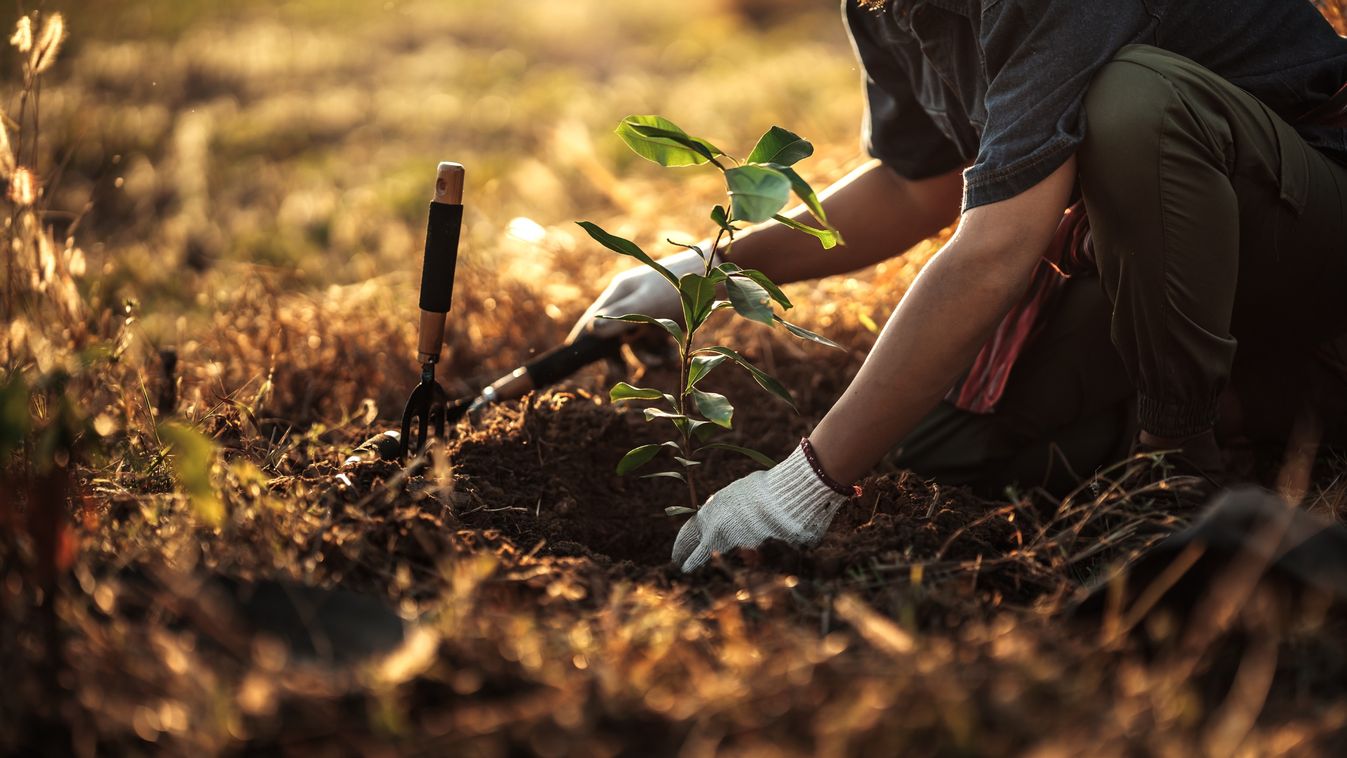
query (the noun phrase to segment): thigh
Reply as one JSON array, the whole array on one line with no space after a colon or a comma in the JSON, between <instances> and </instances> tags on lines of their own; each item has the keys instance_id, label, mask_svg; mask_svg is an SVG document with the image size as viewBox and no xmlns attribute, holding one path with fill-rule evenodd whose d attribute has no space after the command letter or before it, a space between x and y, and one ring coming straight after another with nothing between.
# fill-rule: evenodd
<instances>
[{"instance_id":1,"label":"thigh","mask_svg":"<svg viewBox=\"0 0 1347 758\"><path fill-rule=\"evenodd\" d=\"M1077 276L1062 289L1032 343L1015 364L1006 391L994 414L974 414L941 402L901 444L892 460L899 466L947 484L970 485L983 494L999 496L1009 484L1070 489L1078 478L1126 453L1132 433L1134 389L1109 338L1110 305L1096 276Z\"/></svg>"},{"instance_id":2,"label":"thigh","mask_svg":"<svg viewBox=\"0 0 1347 758\"><path fill-rule=\"evenodd\" d=\"M1133 399L1136 390L1110 337L1113 308L1097 276L1092 274L1079 274L1065 285L1047 315L1041 329L1015 365L997 413L1015 443L1045 438L1083 418L1090 417Z\"/></svg>"},{"instance_id":3,"label":"thigh","mask_svg":"<svg viewBox=\"0 0 1347 758\"><path fill-rule=\"evenodd\" d=\"M1337 336L1347 328L1347 213L1347 170L1294 137L1299 144L1288 149L1305 154L1303 180L1308 190L1303 208L1297 209L1280 200L1277 194L1256 182L1237 180L1235 185L1240 207L1240 271L1231 331L1240 341L1293 341L1307 347Z\"/></svg>"}]
</instances>

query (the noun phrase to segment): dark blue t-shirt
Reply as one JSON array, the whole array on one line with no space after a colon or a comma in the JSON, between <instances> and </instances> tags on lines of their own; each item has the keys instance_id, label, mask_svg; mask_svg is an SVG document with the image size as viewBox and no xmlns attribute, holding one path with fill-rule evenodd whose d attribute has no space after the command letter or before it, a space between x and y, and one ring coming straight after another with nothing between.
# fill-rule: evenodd
<instances>
[{"instance_id":1,"label":"dark blue t-shirt","mask_svg":"<svg viewBox=\"0 0 1347 758\"><path fill-rule=\"evenodd\" d=\"M906 178L917 179L948 172L972 163L965 173L964 210L1007 199L1031 187L1060 167L1082 142L1087 127L1081 105L1093 74L1128 44L1150 44L1192 59L1254 95L1289 122L1334 95L1347 81L1347 40L1338 35L1309 0L890 0L881 10L862 7L858 0L843 0L843 12L864 72L868 108L865 136L867 150ZM1340 160L1347 161L1347 129L1296 126L1308 143Z\"/></svg>"}]
</instances>

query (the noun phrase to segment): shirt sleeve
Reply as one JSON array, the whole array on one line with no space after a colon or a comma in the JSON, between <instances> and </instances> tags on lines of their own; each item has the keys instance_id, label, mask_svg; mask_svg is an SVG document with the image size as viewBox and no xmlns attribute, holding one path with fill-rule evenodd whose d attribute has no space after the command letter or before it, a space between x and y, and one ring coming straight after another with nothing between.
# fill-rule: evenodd
<instances>
[{"instance_id":1,"label":"shirt sleeve","mask_svg":"<svg viewBox=\"0 0 1347 758\"><path fill-rule=\"evenodd\" d=\"M979 36L988 80L985 102L987 119L975 164L965 171L964 210L1008 199L1038 184L1069 159L1084 139L1086 128L1082 102L1094 73L1113 58L1123 46L1139 40L1151 21L1141 1L1087 2L1080 0L988 0L983 7Z\"/></svg>"},{"instance_id":2,"label":"shirt sleeve","mask_svg":"<svg viewBox=\"0 0 1347 758\"><path fill-rule=\"evenodd\" d=\"M862 141L866 151L906 179L917 180L956 171L967 163L954 143L944 135L921 106L914 93L911 74L891 49L887 49L876 40L874 30L862 15L871 12L860 8L855 0L844 0L844 15L855 53L863 71L866 111L862 128Z\"/></svg>"}]
</instances>

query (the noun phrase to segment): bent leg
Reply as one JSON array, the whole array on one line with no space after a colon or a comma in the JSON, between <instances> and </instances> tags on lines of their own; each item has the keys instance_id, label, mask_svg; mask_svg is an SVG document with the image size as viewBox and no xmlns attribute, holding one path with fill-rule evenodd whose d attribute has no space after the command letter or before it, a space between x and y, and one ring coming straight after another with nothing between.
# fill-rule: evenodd
<instances>
[{"instance_id":1,"label":"bent leg","mask_svg":"<svg viewBox=\"0 0 1347 758\"><path fill-rule=\"evenodd\" d=\"M1096 277L1080 276L1067 283L1046 317L1046 324L1014 366L1009 383L995 414L974 414L942 402L903 442L892 460L898 465L948 485L966 485L985 496L1000 497L1009 486L1038 487L1063 495L1101 467L1125 456L1133 432L1134 390L1112 345L1107 338L1111 309Z\"/></svg>"},{"instance_id":2,"label":"bent leg","mask_svg":"<svg viewBox=\"0 0 1347 758\"><path fill-rule=\"evenodd\" d=\"M1131 45L1097 74L1086 99L1087 137L1079 153L1081 184L1090 218L1098 266L1114 310L1110 335L1138 389L1138 419L1145 432L1180 439L1213 429L1219 397L1230 378L1238 336L1268 336L1310 345L1341 332L1347 315L1339 294L1347 280L1347 240L1343 219L1347 209L1347 171L1306 144L1291 127L1252 96L1188 59L1155 48Z\"/></svg>"}]
</instances>

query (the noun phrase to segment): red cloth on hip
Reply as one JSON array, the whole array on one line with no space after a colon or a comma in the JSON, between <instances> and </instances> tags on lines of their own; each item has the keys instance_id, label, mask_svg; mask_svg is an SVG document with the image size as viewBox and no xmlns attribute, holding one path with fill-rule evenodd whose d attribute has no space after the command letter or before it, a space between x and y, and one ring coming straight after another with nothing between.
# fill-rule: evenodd
<instances>
[{"instance_id":1,"label":"red cloth on hip","mask_svg":"<svg viewBox=\"0 0 1347 758\"><path fill-rule=\"evenodd\" d=\"M962 410L980 414L992 413L1004 392L1012 369L1019 356L1041 328L1044 313L1051 305L1064 284L1074 274L1094 267L1088 220L1083 202L1077 202L1065 211L1056 233L1036 268L1027 292L1005 317L990 340L982 347L968 373L949 393L947 400Z\"/></svg>"}]
</instances>

